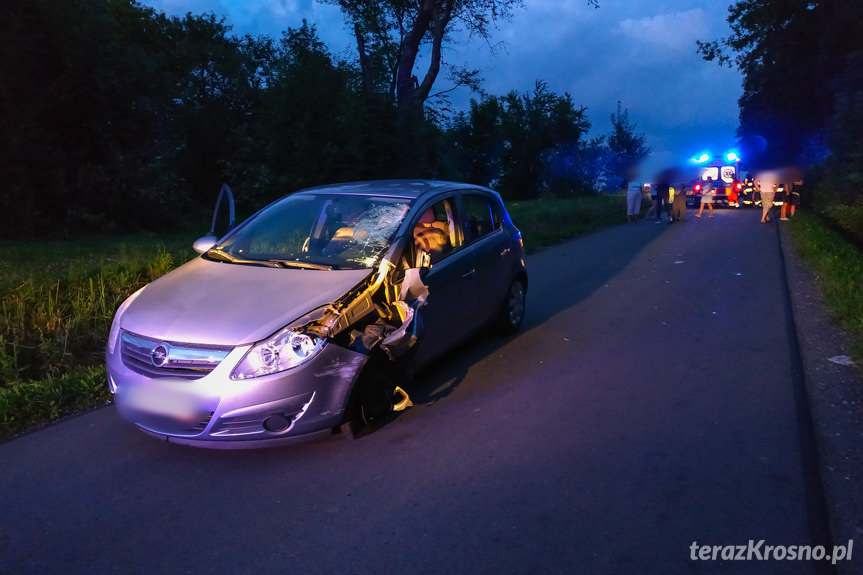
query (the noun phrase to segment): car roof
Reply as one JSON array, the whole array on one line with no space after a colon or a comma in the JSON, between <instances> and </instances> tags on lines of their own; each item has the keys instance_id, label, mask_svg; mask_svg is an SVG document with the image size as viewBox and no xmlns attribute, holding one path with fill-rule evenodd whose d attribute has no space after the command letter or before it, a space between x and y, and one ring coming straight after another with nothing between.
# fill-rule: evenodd
<instances>
[{"instance_id":1,"label":"car roof","mask_svg":"<svg viewBox=\"0 0 863 575\"><path fill-rule=\"evenodd\" d=\"M438 180L412 179L377 180L349 182L318 186L297 191L296 194L308 194L327 193L347 195L372 195L397 198L416 199L429 195L450 191L465 190L492 192L489 188L471 184Z\"/></svg>"}]
</instances>

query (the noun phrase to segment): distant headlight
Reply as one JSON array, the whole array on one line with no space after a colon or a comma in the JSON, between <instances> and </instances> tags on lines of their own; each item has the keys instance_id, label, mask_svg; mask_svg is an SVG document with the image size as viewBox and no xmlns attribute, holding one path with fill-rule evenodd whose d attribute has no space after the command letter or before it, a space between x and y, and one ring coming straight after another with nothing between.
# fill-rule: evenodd
<instances>
[{"instance_id":1,"label":"distant headlight","mask_svg":"<svg viewBox=\"0 0 863 575\"><path fill-rule=\"evenodd\" d=\"M232 372L230 377L234 380L244 380L280 372L296 367L312 358L323 348L325 340L296 331L291 328L285 328L270 338L254 345L246 354L242 360Z\"/></svg>"}]
</instances>

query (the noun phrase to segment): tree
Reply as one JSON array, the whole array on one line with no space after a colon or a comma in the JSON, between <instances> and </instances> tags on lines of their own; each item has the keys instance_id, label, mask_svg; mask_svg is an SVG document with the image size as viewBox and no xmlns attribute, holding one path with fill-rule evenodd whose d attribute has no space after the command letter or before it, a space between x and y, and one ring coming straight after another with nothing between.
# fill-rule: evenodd
<instances>
[{"instance_id":1,"label":"tree","mask_svg":"<svg viewBox=\"0 0 863 575\"><path fill-rule=\"evenodd\" d=\"M81 0L59 4L46 0L8 0L0 4L0 102L0 167L8 182L0 191L0 234L62 234L85 230L159 229L208 211L222 181L239 190L239 210L304 185L335 180L407 176L452 177L462 173L481 183L504 183L505 193L532 198L544 193L572 193L583 179L581 160L587 150L580 138L590 125L568 95L552 95L541 82L532 94L482 100L444 135L441 116L426 113L423 103L436 96L430 91L443 65L442 48L457 33L477 34L488 40L490 27L520 2L516 0L393 0L338 3L355 22L360 59L357 65L335 60L308 23L276 39L236 35L212 13L171 18L130 0ZM421 81L408 82L422 57L432 60ZM449 66L466 83L478 78L465 67Z\"/></svg>"},{"instance_id":2,"label":"tree","mask_svg":"<svg viewBox=\"0 0 863 575\"><path fill-rule=\"evenodd\" d=\"M460 112L454 119L448 133L451 143L449 147L453 152L459 176L463 180L495 187L502 171L502 160L505 146L501 123L503 112L500 99L495 97L484 97L481 101L471 100L469 113Z\"/></svg>"},{"instance_id":3,"label":"tree","mask_svg":"<svg viewBox=\"0 0 863 575\"><path fill-rule=\"evenodd\" d=\"M432 95L431 91L444 65L443 56L443 43L457 33L465 33L489 41L492 27L500 20L510 17L512 9L521 4L520 0L321 0L339 6L356 37L359 61L363 76L363 86L368 90L380 90L394 99L398 110L399 125L403 130L422 117L423 105ZM478 73L465 67L450 66L451 77L457 85L465 84L477 87ZM424 71L416 71L423 49L428 49L428 63Z\"/></svg>"},{"instance_id":4,"label":"tree","mask_svg":"<svg viewBox=\"0 0 863 575\"><path fill-rule=\"evenodd\" d=\"M863 33L863 10L858 2L844 2L832 0L741 0L730 6L728 20L733 34L718 41L698 41L699 51L705 59L726 66L736 66L743 75L743 93L740 99L740 121L738 135L745 140L758 136L766 139L767 147L760 161L765 164L812 160L810 151L812 142L823 139L829 118L833 113L835 97L844 90L838 79L849 66L848 58L861 47L859 39Z\"/></svg>"},{"instance_id":5,"label":"tree","mask_svg":"<svg viewBox=\"0 0 863 575\"><path fill-rule=\"evenodd\" d=\"M546 160L550 190L553 194L560 196L593 194L604 187L604 183L606 178L605 169L608 154L604 136L599 136L586 141L557 145L548 154Z\"/></svg>"},{"instance_id":6,"label":"tree","mask_svg":"<svg viewBox=\"0 0 863 575\"><path fill-rule=\"evenodd\" d=\"M818 199L813 205L846 231L857 235L863 244L863 202L860 198L861 162L863 155L863 125L859 120L863 107L863 75L860 71L863 60L863 3L843 0L741 0L729 7L728 21L734 34L717 41L699 42L699 51L705 59L738 68L744 76L738 133L745 143L754 136L764 137L768 145L755 165L796 163L810 169L809 175L822 178L816 190L811 177L806 186ZM844 205L854 202L850 215Z\"/></svg>"},{"instance_id":7,"label":"tree","mask_svg":"<svg viewBox=\"0 0 863 575\"><path fill-rule=\"evenodd\" d=\"M612 130L606 139L610 154L608 168L609 173L621 180L621 189L626 190L630 182L635 176L639 162L650 153L650 149L645 143L644 135L635 133L636 125L629 123L628 110L620 108L622 103L618 102L617 111L611 115Z\"/></svg>"},{"instance_id":8,"label":"tree","mask_svg":"<svg viewBox=\"0 0 863 575\"><path fill-rule=\"evenodd\" d=\"M130 2L103 2L92 0L58 4L42 0L11 0L0 5L0 127L4 135L0 166L8 183L0 192L3 219L2 233L55 233L81 226L107 229L130 222L126 216L135 206L159 216L159 210L153 209L163 198L152 183L164 177L159 154L173 145L170 123L172 76L167 73L166 58L171 53L169 20Z\"/></svg>"},{"instance_id":9,"label":"tree","mask_svg":"<svg viewBox=\"0 0 863 575\"><path fill-rule=\"evenodd\" d=\"M170 18L130 1L81 0L60 5L46 0L9 0L0 6L0 127L4 134L0 166L10 184L0 189L3 223L0 233L64 233L83 228L106 230L144 226L155 228L188 216L188 208L209 206L221 182L234 177L232 160L250 141L249 127L266 71L265 50L253 51L251 41L242 42L229 36L230 29L211 15Z\"/></svg>"},{"instance_id":10,"label":"tree","mask_svg":"<svg viewBox=\"0 0 863 575\"><path fill-rule=\"evenodd\" d=\"M316 33L315 28L304 21L300 28L285 30L278 45L273 76L264 91L264 105L256 117L258 138L266 144L258 157L249 159L250 164L256 161L264 163L269 180L265 183L276 197L298 187L336 180L355 179L379 174L375 167L388 155L378 137L380 121L387 122L382 116L370 116L355 93L351 89L352 71L343 64L336 62Z\"/></svg>"},{"instance_id":11,"label":"tree","mask_svg":"<svg viewBox=\"0 0 863 575\"><path fill-rule=\"evenodd\" d=\"M176 166L189 196L198 206L209 205L223 182L234 184L237 176L234 160L252 137L253 117L260 103L258 87L270 76L266 44L257 45L230 35L231 28L211 13L196 16L189 14L176 22L177 31L171 64L176 73L176 85L172 91L174 106L172 115L180 144L176 152ZM255 61L256 53L262 60Z\"/></svg>"},{"instance_id":12,"label":"tree","mask_svg":"<svg viewBox=\"0 0 863 575\"><path fill-rule=\"evenodd\" d=\"M461 164L466 180L498 188L502 195L512 198L535 198L547 193L566 195L584 189L579 163L583 148L581 139L591 126L585 115L586 108L576 108L569 94L559 95L550 92L544 82L538 81L532 94L519 94L513 91L502 97L486 96L480 102L472 101L469 116L459 115L450 131L453 146L465 161Z\"/></svg>"}]
</instances>

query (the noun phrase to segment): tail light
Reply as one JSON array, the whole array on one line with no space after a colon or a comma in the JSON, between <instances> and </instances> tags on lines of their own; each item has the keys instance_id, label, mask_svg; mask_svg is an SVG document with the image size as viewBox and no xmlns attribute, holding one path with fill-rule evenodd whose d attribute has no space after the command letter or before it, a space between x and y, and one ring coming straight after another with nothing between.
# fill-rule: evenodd
<instances>
[{"instance_id":1,"label":"tail light","mask_svg":"<svg viewBox=\"0 0 863 575\"><path fill-rule=\"evenodd\" d=\"M702 188L701 184L695 184L693 187L693 192L696 193L700 193L702 189Z\"/></svg>"}]
</instances>

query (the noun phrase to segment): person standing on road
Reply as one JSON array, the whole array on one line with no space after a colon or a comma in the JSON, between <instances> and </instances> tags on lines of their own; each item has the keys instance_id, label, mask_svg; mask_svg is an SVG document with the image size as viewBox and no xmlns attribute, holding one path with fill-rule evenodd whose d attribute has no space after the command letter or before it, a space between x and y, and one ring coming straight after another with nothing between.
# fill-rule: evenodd
<instances>
[{"instance_id":1,"label":"person standing on road","mask_svg":"<svg viewBox=\"0 0 863 575\"><path fill-rule=\"evenodd\" d=\"M715 195L715 192L713 188L713 178L708 177L702 189L701 204L698 212L695 216L700 218L706 204L709 208L710 215L708 217L713 218L713 199Z\"/></svg>"},{"instance_id":2,"label":"person standing on road","mask_svg":"<svg viewBox=\"0 0 863 575\"><path fill-rule=\"evenodd\" d=\"M672 210L673 222L684 222L686 218L686 213L687 209L686 204L686 189L685 184L681 184L679 188L675 190L674 196L672 202Z\"/></svg>"},{"instance_id":3,"label":"person standing on road","mask_svg":"<svg viewBox=\"0 0 863 575\"><path fill-rule=\"evenodd\" d=\"M666 177L662 176L658 179L656 186L656 224L661 222L662 207L664 202L666 212L670 223L673 221L670 203L669 205L670 182Z\"/></svg>"},{"instance_id":4,"label":"person standing on road","mask_svg":"<svg viewBox=\"0 0 863 575\"><path fill-rule=\"evenodd\" d=\"M627 213L628 223L637 223L641 208L643 193L641 186L635 187L632 184L627 191Z\"/></svg>"},{"instance_id":5,"label":"person standing on road","mask_svg":"<svg viewBox=\"0 0 863 575\"><path fill-rule=\"evenodd\" d=\"M756 175L756 185L759 190L762 204L762 212L761 223L767 223L771 220L770 216L770 212L773 206L775 194L775 189L780 182L778 175L774 172L770 171L763 171Z\"/></svg>"},{"instance_id":6,"label":"person standing on road","mask_svg":"<svg viewBox=\"0 0 863 575\"><path fill-rule=\"evenodd\" d=\"M649 185L650 207L645 217L645 218L653 217L656 213L656 185Z\"/></svg>"},{"instance_id":7,"label":"person standing on road","mask_svg":"<svg viewBox=\"0 0 863 575\"><path fill-rule=\"evenodd\" d=\"M800 202L800 191L803 185L803 179L794 181L786 186L786 199L782 206L780 220L787 221L789 215L793 217Z\"/></svg>"}]
</instances>

